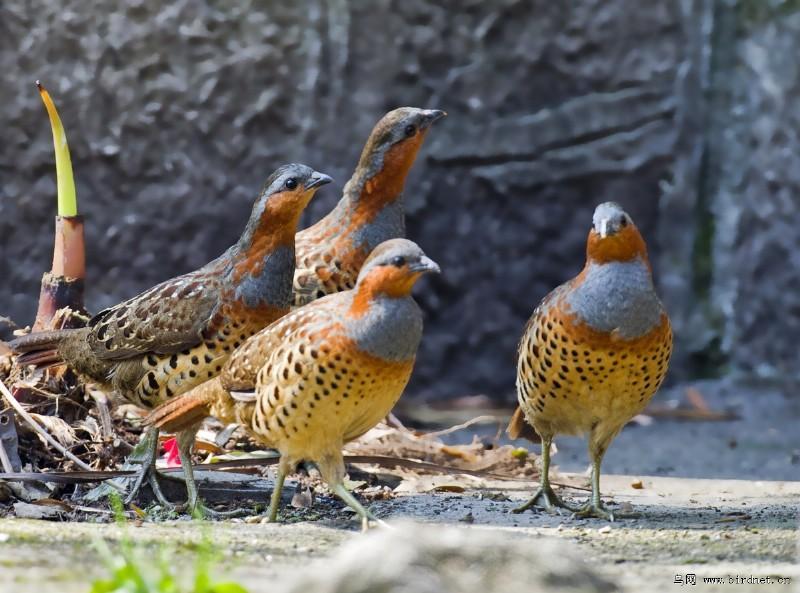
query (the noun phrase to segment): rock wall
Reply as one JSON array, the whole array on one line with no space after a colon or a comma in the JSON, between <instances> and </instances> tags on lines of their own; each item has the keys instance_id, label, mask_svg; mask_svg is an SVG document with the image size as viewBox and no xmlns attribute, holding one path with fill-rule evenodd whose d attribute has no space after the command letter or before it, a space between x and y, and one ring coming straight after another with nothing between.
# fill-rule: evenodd
<instances>
[{"instance_id":1,"label":"rock wall","mask_svg":"<svg viewBox=\"0 0 800 593\"><path fill-rule=\"evenodd\" d=\"M450 116L434 128L407 185L408 231L446 271L420 288L420 302L428 314L425 339L410 393L430 397L474 393L512 398L515 343L530 312L547 291L579 270L593 206L609 198L624 204L648 238L657 278L675 321L679 343L673 377L734 366L758 370L776 357L775 372L797 371L791 336L797 323L797 260L789 250L797 244L796 215L791 152L798 126L793 113L796 64L792 64L795 18L772 23L765 16L744 33L734 26L728 37L730 78L714 64L719 14L737 24L737 8L710 0L652 1L644 9L638 0L516 1L469 2L316 0L304 3L215 3L138 1L101 6L85 1L5 0L0 7L0 256L0 312L26 323L33 316L40 275L49 266L55 188L49 125L32 82L40 78L54 94L69 135L81 208L87 219L90 309L98 310L170 276L204 264L237 238L260 184L279 163L297 159L335 176L337 186L323 190L304 218L308 224L333 206L373 123L388 109L405 104L446 109ZM731 86L716 123L708 91L716 76ZM742 109L744 123L726 128L728 115ZM782 279L767 291L761 278L776 271ZM719 163L718 185L709 182L708 163ZM714 131L725 136L712 145Z\"/></svg>"}]
</instances>

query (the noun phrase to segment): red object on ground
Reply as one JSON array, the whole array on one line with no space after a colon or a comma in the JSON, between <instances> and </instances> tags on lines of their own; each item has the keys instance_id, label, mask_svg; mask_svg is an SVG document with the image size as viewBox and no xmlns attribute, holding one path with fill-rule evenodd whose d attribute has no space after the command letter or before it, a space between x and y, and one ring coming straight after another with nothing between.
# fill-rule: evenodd
<instances>
[{"instance_id":1,"label":"red object on ground","mask_svg":"<svg viewBox=\"0 0 800 593\"><path fill-rule=\"evenodd\" d=\"M176 438L173 437L163 442L163 446L165 453L165 459L167 467L178 467L181 465L181 461L179 449Z\"/></svg>"}]
</instances>

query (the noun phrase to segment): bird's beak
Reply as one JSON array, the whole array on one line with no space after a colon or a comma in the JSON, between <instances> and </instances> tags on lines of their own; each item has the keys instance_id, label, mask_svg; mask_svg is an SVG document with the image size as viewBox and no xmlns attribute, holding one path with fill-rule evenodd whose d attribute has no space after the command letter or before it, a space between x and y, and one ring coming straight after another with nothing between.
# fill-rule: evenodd
<instances>
[{"instance_id":1,"label":"bird's beak","mask_svg":"<svg viewBox=\"0 0 800 593\"><path fill-rule=\"evenodd\" d=\"M609 234L609 222L611 222L607 219L604 219L600 221L600 228L599 233L601 238L606 238Z\"/></svg>"},{"instance_id":2,"label":"bird's beak","mask_svg":"<svg viewBox=\"0 0 800 593\"><path fill-rule=\"evenodd\" d=\"M421 123L421 128L427 128L440 119L444 118L447 115L445 111L436 109L430 110L425 110L422 122Z\"/></svg>"},{"instance_id":3,"label":"bird's beak","mask_svg":"<svg viewBox=\"0 0 800 593\"><path fill-rule=\"evenodd\" d=\"M306 191L317 188L321 186L332 182L333 180L331 177L325 174L317 172L314 172L305 187Z\"/></svg>"},{"instance_id":4,"label":"bird's beak","mask_svg":"<svg viewBox=\"0 0 800 593\"><path fill-rule=\"evenodd\" d=\"M440 273L441 271L439 265L427 256L422 256L420 260L409 265L409 269L413 272L418 273Z\"/></svg>"}]
</instances>

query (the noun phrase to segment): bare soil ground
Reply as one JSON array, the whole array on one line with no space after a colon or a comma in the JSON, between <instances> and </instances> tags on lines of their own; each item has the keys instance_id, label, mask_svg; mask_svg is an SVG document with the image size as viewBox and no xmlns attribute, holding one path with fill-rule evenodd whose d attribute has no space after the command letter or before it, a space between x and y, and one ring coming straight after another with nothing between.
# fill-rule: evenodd
<instances>
[{"instance_id":1,"label":"bare soil ground","mask_svg":"<svg viewBox=\"0 0 800 593\"><path fill-rule=\"evenodd\" d=\"M529 484L476 481L476 489L459 494L415 494L373 503L372 509L387 520L410 519L426 524L439 523L459 525L475 531L478 538L483 530L499 530L525 538L553 537L572 542L582 556L626 591L675 591L675 575L696 574L696 591L793 591L800 580L798 564L798 506L800 482L713 480L614 475L605 477L604 486L616 508L628 503L641 513L641 518L620 520L612 524L596 520L580 520L538 512L515 515L509 511L529 494ZM181 521L127 527L126 532L138 543L155 548L168 544L177 547L178 561L208 535L223 554L221 568L255 592L281 590L280 583L286 583L311 560L328 556L351 538L361 537L344 508L328 514L324 509L339 506L333 501L323 501L322 519L276 525L235 522L202 523ZM98 555L90 543L94 538L115 541L123 535L119 526L106 524L64 523L8 519L0 521L1 593L75 593L87 591L88 578L105 573ZM735 576L792 579L796 585L736 585L703 583L702 578ZM643 489L633 489L630 484L641 480ZM574 500L584 495L575 491Z\"/></svg>"}]
</instances>

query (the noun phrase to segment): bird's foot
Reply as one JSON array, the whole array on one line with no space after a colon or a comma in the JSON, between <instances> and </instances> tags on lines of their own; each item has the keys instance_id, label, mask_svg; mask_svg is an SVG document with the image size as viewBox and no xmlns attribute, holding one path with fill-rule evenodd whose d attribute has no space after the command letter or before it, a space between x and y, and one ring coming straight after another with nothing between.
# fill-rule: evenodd
<instances>
[{"instance_id":1,"label":"bird's foot","mask_svg":"<svg viewBox=\"0 0 800 593\"><path fill-rule=\"evenodd\" d=\"M576 513L576 510L568 505L559 497L555 493L549 485L539 488L528 502L512 510L512 513L519 514L537 506L540 506L550 513L559 514L562 508Z\"/></svg>"},{"instance_id":2,"label":"bird's foot","mask_svg":"<svg viewBox=\"0 0 800 593\"><path fill-rule=\"evenodd\" d=\"M342 484L337 484L332 487L333 492L343 500L350 508L354 510L361 519L361 528L362 532L368 531L371 527L371 523L374 523L377 527L390 528L388 524L380 519L360 503L350 491Z\"/></svg>"},{"instance_id":3,"label":"bird's foot","mask_svg":"<svg viewBox=\"0 0 800 593\"><path fill-rule=\"evenodd\" d=\"M574 512L573 517L578 518L597 518L606 520L612 522L620 516L615 516L615 514L604 506L601 502L590 501Z\"/></svg>"},{"instance_id":4,"label":"bird's foot","mask_svg":"<svg viewBox=\"0 0 800 593\"><path fill-rule=\"evenodd\" d=\"M154 464L142 464L134 477L134 482L124 501L126 505L132 503L137 497L146 480L150 486L154 496L160 505L169 510L175 510L175 505L168 500L162 491L159 480L167 478L157 471Z\"/></svg>"},{"instance_id":5,"label":"bird's foot","mask_svg":"<svg viewBox=\"0 0 800 593\"><path fill-rule=\"evenodd\" d=\"M364 513L361 517L361 529L362 533L369 531L373 526L378 528L387 529L395 529L387 523L376 516L368 510L364 508Z\"/></svg>"},{"instance_id":6,"label":"bird's foot","mask_svg":"<svg viewBox=\"0 0 800 593\"><path fill-rule=\"evenodd\" d=\"M193 504L189 502L177 506L176 509L179 512L184 512L190 514L193 519L202 520L210 519L215 520L220 520L247 516L252 513L246 509L237 509L229 511L218 511L210 508L202 502L198 500Z\"/></svg>"}]
</instances>

